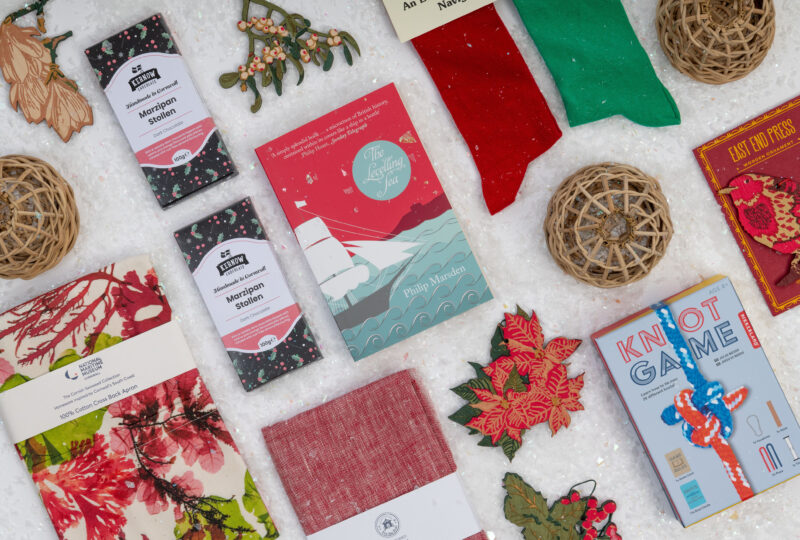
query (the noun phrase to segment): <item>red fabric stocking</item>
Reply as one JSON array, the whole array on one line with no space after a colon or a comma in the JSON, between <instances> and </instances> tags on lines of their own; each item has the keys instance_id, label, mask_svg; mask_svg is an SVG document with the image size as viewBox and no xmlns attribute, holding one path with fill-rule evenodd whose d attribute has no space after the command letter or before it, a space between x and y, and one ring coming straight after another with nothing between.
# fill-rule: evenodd
<instances>
[{"instance_id":1,"label":"red fabric stocking","mask_svg":"<svg viewBox=\"0 0 800 540\"><path fill-rule=\"evenodd\" d=\"M560 138L561 132L548 106L515 43L492 4L411 40L431 75L458 128L466 141L481 175L484 198L491 215L498 212L514 202L529 163L548 149Z\"/></svg>"}]
</instances>

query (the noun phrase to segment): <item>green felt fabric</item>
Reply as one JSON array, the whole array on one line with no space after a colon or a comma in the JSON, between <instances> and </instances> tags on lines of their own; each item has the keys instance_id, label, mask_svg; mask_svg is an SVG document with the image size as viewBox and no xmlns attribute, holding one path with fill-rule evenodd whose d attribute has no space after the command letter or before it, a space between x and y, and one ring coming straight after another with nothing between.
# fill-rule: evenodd
<instances>
[{"instance_id":1,"label":"green felt fabric","mask_svg":"<svg viewBox=\"0 0 800 540\"><path fill-rule=\"evenodd\" d=\"M561 94L571 127L620 114L639 124L653 127L680 124L680 114L674 100L658 78L646 53L639 43L620 0L569 0L556 2L552 0L513 0L530 34L553 76Z\"/></svg>"}]
</instances>

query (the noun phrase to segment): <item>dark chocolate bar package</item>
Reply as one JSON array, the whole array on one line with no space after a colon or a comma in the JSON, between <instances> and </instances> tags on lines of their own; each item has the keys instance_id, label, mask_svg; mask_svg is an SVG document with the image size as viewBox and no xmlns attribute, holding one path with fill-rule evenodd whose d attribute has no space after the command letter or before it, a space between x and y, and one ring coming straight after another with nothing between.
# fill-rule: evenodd
<instances>
[{"instance_id":1,"label":"dark chocolate bar package","mask_svg":"<svg viewBox=\"0 0 800 540\"><path fill-rule=\"evenodd\" d=\"M175 237L230 357L245 390L250 391L283 374L303 366L322 357L319 349L300 308L294 299L250 199L245 198L176 232Z\"/></svg>"},{"instance_id":2,"label":"dark chocolate bar package","mask_svg":"<svg viewBox=\"0 0 800 540\"><path fill-rule=\"evenodd\" d=\"M208 186L234 176L236 169L215 124L198 93L185 63L161 14L156 14L88 48L85 52L120 124L160 205L166 207Z\"/></svg>"}]
</instances>

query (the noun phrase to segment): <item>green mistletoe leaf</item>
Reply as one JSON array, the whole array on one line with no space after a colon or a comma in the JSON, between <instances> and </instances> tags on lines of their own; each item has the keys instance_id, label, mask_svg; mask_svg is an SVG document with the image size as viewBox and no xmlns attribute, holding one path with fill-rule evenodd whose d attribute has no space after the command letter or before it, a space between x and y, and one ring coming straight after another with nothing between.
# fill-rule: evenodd
<instances>
[{"instance_id":1,"label":"green mistletoe leaf","mask_svg":"<svg viewBox=\"0 0 800 540\"><path fill-rule=\"evenodd\" d=\"M235 72L231 72L222 74L219 78L219 82L222 87L226 89L230 88L237 84L240 79L239 73Z\"/></svg>"},{"instance_id":2,"label":"green mistletoe leaf","mask_svg":"<svg viewBox=\"0 0 800 540\"><path fill-rule=\"evenodd\" d=\"M328 71L331 69L334 59L334 55L332 51L328 50L322 65L323 71Z\"/></svg>"},{"instance_id":3,"label":"green mistletoe leaf","mask_svg":"<svg viewBox=\"0 0 800 540\"><path fill-rule=\"evenodd\" d=\"M352 54L350 50L346 44L344 45L343 46L343 51L347 64L351 66L353 65L353 59Z\"/></svg>"},{"instance_id":4,"label":"green mistletoe leaf","mask_svg":"<svg viewBox=\"0 0 800 540\"><path fill-rule=\"evenodd\" d=\"M341 38L354 49L359 56L361 56L360 49L357 42L355 40L349 33L345 32L340 32Z\"/></svg>"}]
</instances>

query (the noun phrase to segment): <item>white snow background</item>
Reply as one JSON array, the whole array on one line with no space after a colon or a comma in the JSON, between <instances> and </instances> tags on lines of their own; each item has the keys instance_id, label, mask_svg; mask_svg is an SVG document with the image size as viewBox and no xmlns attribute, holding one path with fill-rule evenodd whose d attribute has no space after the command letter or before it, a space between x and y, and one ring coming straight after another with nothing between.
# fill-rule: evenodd
<instances>
[{"instance_id":1,"label":"white snow background","mask_svg":"<svg viewBox=\"0 0 800 540\"><path fill-rule=\"evenodd\" d=\"M220 88L217 77L244 62L247 41L236 28L241 8L240 0L139 0L135 2L52 0L46 8L49 34L74 30L75 36L60 45L58 58L65 74L77 81L94 110L94 123L65 144L45 125L32 126L8 106L7 84L0 84L0 154L26 153L49 161L74 187L81 216L81 232L74 250L54 269L30 281L0 281L0 310L6 309L80 275L130 255L149 252L203 375L285 540L304 538L260 434L260 427L291 416L400 369L416 367L433 402L480 523L500 540L520 539L519 529L503 517L503 473L516 471L552 501L575 483L592 478L598 481L597 497L617 500L616 522L627 539L799 539L797 502L800 480L791 481L686 530L677 521L589 338L591 332L716 273L730 275L794 410L800 413L800 369L797 363L799 308L772 318L691 152L694 147L799 94L800 1L776 0L778 34L766 61L746 79L722 86L700 84L674 70L662 53L655 32L655 1L623 0L632 23L657 72L677 102L684 122L679 126L651 130L617 117L570 129L556 87L510 0L498 0L497 6L564 132L562 140L530 166L516 203L492 218L482 202L479 176L465 144L412 45L400 43L379 0L283 0L283 7L304 14L318 28L336 27L353 33L363 53L350 68L339 54L330 74L312 67L298 88L290 71L283 98L265 91L263 109L256 115L249 112L252 94ZM355 364L349 354L252 149L390 82L395 82L497 299ZM238 177L208 189L164 212L155 201L84 55L84 48L158 11L164 14L240 172ZM173 231L246 195L252 196L292 286L326 357L248 394L243 391L173 237ZM562 179L584 165L609 160L633 164L658 179L670 202L675 234L666 257L646 280L615 290L595 289L561 273L547 252L542 228L547 202ZM464 402L448 390L473 375L467 361L489 363L489 340L503 312L518 304L539 314L547 340L562 335L586 340L571 360L570 377L585 371L584 411L573 413L571 426L553 438L544 424L529 432L511 465L499 449L477 447L478 438L446 418ZM0 539L51 539L56 537L35 489L4 430L0 431ZM0 15L20 8L18 0L0 0Z\"/></svg>"}]
</instances>

